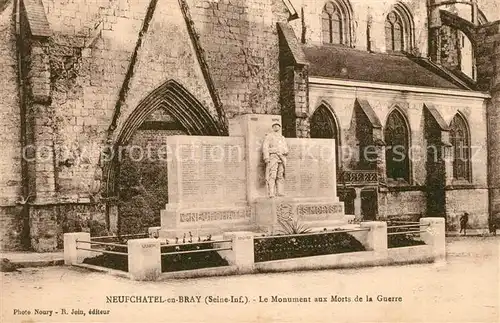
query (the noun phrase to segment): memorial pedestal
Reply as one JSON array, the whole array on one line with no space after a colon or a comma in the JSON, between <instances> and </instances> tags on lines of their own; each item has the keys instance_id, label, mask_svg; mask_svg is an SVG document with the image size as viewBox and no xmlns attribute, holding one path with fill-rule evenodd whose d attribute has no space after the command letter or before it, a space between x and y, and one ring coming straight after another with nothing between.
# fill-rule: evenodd
<instances>
[{"instance_id":1,"label":"memorial pedestal","mask_svg":"<svg viewBox=\"0 0 500 323\"><path fill-rule=\"evenodd\" d=\"M250 231L261 230L274 232L280 228L278 219L294 220L313 228L341 226L347 224L352 217L344 215L344 204L338 200L336 190L336 180L335 139L286 138L288 149L287 161L285 171L285 197L267 198L265 167L263 158L262 143L266 133L270 132L272 124L281 122L281 116L251 114L234 118L229 126L231 137L169 136L167 140L169 156L167 165L168 169L168 191L169 203L161 213L161 229L158 233L161 238L188 237L190 232L193 237L219 234L228 231Z\"/></svg>"},{"instance_id":2,"label":"memorial pedestal","mask_svg":"<svg viewBox=\"0 0 500 323\"><path fill-rule=\"evenodd\" d=\"M287 221L296 221L311 228L320 227L324 227L339 226L347 224L354 217L344 214L344 203L334 199L322 198L300 198L279 197L275 198L259 198L254 201L255 215L255 220L259 230L270 233L274 233L283 228L279 225L280 220Z\"/></svg>"}]
</instances>

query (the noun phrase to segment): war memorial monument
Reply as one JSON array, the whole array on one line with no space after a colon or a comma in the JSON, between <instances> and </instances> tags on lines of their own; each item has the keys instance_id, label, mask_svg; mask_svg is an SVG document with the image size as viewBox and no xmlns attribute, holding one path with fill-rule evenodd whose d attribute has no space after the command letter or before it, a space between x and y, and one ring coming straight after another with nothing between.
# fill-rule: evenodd
<instances>
[{"instance_id":1,"label":"war memorial monument","mask_svg":"<svg viewBox=\"0 0 500 323\"><path fill-rule=\"evenodd\" d=\"M347 224L351 217L345 215L343 205L338 199L336 191L335 144L333 139L314 139L284 138L288 147L285 178L277 181L278 194L274 195L274 182L271 196L268 190L269 178L272 182L276 177L266 173L266 165L262 149L264 140L274 124L279 124L281 120L280 116L249 114L235 119L230 126L230 137L171 136L167 138L168 152L172 155L168 160L168 186L169 202L161 214L161 228L159 228L159 237L171 237L180 236L190 231L197 235L219 234L225 231L250 231L271 233L278 229L278 220L288 220L301 221L312 227L323 228Z\"/></svg>"}]
</instances>

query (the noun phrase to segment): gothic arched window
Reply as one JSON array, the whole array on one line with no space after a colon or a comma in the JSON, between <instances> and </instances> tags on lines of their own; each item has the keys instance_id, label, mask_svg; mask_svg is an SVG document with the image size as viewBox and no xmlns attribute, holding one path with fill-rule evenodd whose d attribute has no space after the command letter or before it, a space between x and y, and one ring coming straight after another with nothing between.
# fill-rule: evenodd
<instances>
[{"instance_id":1,"label":"gothic arched window","mask_svg":"<svg viewBox=\"0 0 500 323\"><path fill-rule=\"evenodd\" d=\"M385 24L386 34L386 48L391 51L401 51L404 49L404 45L403 41L404 41L403 31L404 29L400 18L395 12L391 12L387 17Z\"/></svg>"},{"instance_id":2,"label":"gothic arched window","mask_svg":"<svg viewBox=\"0 0 500 323\"><path fill-rule=\"evenodd\" d=\"M460 114L456 114L451 123L450 128L450 135L451 143L453 147L453 177L454 179L471 181L470 150L470 146L469 133L467 125L465 120Z\"/></svg>"},{"instance_id":3,"label":"gothic arched window","mask_svg":"<svg viewBox=\"0 0 500 323\"><path fill-rule=\"evenodd\" d=\"M339 44L350 45L350 26L351 20L350 5L339 0L334 2L327 2L323 8L322 17L322 37L323 43L332 44Z\"/></svg>"},{"instance_id":4,"label":"gothic arched window","mask_svg":"<svg viewBox=\"0 0 500 323\"><path fill-rule=\"evenodd\" d=\"M340 167L339 144L339 138L337 124L333 115L331 111L324 105L320 105L313 114L310 121L310 138L316 138L335 139L335 155L337 159L336 164L336 168L339 169Z\"/></svg>"},{"instance_id":5,"label":"gothic arched window","mask_svg":"<svg viewBox=\"0 0 500 323\"><path fill-rule=\"evenodd\" d=\"M410 167L409 154L409 130L403 114L399 110L394 110L389 114L384 132L384 134L386 145L386 174L388 179L410 181L410 172L409 165Z\"/></svg>"},{"instance_id":6,"label":"gothic arched window","mask_svg":"<svg viewBox=\"0 0 500 323\"><path fill-rule=\"evenodd\" d=\"M385 31L386 47L387 51L392 51L396 52L405 51L409 51L413 45L413 21L409 11L403 4L399 3L395 5L393 10L387 15L385 23Z\"/></svg>"}]
</instances>

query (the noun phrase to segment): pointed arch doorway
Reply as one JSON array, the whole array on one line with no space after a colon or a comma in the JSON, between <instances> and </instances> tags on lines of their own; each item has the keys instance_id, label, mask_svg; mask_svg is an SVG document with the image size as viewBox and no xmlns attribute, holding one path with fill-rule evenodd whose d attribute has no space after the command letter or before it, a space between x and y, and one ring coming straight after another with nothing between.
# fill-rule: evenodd
<instances>
[{"instance_id":1,"label":"pointed arch doorway","mask_svg":"<svg viewBox=\"0 0 500 323\"><path fill-rule=\"evenodd\" d=\"M168 189L167 156L166 137L174 135L192 135L223 136L227 135L226 127L210 114L209 110L205 107L188 91L176 81L170 80L159 87L142 100L124 123L113 147L113 159L104 167L105 193L107 197L113 197L116 202L117 223L116 230L120 234L142 233L147 232L147 227L160 226L160 212L168 202Z\"/></svg>"}]
</instances>

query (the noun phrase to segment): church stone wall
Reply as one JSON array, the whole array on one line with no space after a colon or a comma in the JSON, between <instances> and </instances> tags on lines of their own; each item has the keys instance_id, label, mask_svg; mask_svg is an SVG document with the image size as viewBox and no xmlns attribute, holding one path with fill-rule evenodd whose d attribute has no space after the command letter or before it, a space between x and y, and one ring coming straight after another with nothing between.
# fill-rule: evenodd
<instances>
[{"instance_id":1,"label":"church stone wall","mask_svg":"<svg viewBox=\"0 0 500 323\"><path fill-rule=\"evenodd\" d=\"M485 187L487 183L487 148L486 105L483 98L473 98L459 97L455 95L445 95L409 93L393 90L376 90L361 88L346 89L340 86L331 86L327 89L311 84L310 89L311 107L310 116L318 106L324 102L330 106L338 119L340 130L340 140L346 148L354 147L355 125L353 119L354 105L356 98L367 99L383 126L384 127L389 113L397 107L406 115L410 128L410 137L413 155L411 168L414 185L425 186L426 174L425 163L426 155L425 148L423 108L426 103L433 103L444 118L445 122L449 125L453 117L459 112L464 116L468 123L471 135L471 144L474 148L474 162L472 163L473 185ZM346 166L351 163L346 156L341 156Z\"/></svg>"},{"instance_id":2,"label":"church stone wall","mask_svg":"<svg viewBox=\"0 0 500 323\"><path fill-rule=\"evenodd\" d=\"M2 150L0 158L0 233L3 249L20 248L22 237L28 226L27 219L31 218L32 245L42 251L55 247L68 219L57 217L60 203L86 209L97 222L107 218L101 205L95 206L89 193L102 180L98 165L101 149L106 145L109 128L116 114L118 120L110 139L115 139L127 118L145 96L168 79L175 79L184 86L216 117L216 108L202 72L191 37L198 38L209 71L228 118L245 113L280 114L279 40L276 22L287 22L288 14L281 0L226 0L212 1L185 0L189 10L187 22L175 0L97 0L75 1L41 0L52 34L48 39L33 41L34 54L24 58L25 62L42 69L32 73L24 88L26 92L51 96L49 101L33 104L34 121L27 133L38 138L36 143L53 147L52 160L35 165L27 172L39 193L37 207L17 206L15 202L25 197L22 193L21 148L21 117L17 68L14 7L15 1L11 0L0 14L0 41L0 139ZM353 31L355 48L367 49L366 29L370 20L373 50L384 51L385 44L383 24L386 15L395 1L377 1L351 0L356 23ZM403 94L379 93L380 98L372 101L382 123L392 103L401 102L406 104L412 128L412 143L422 142L420 100L406 102ZM320 13L324 3L307 0L293 0L299 15L303 8L307 42L320 41ZM451 113L445 118L448 122L452 111L462 110L466 116L478 116L470 123L473 143L483 143L486 137L485 118L482 108L457 101L444 104ZM416 50L425 57L427 52L427 12L424 0L403 0L414 15ZM332 98L330 103L338 114L343 128L348 129L354 96L346 94L348 98ZM498 72L480 72L493 68L484 54L478 56L478 74L480 81L498 78ZM479 0L479 5L490 21L498 18L497 1ZM497 37L491 26L479 32L479 37L487 37L483 50L495 50ZM474 185L485 185L486 166L473 164ZM425 169L417 165L412 169L416 184L425 180ZM307 118L297 121L297 131L301 137L308 137ZM299 39L302 34L302 20L298 19L291 22ZM498 90L489 104L498 107ZM311 97L311 109L315 109L319 97ZM190 34L185 25L191 23L196 34ZM121 111L117 114L116 107L121 98ZM136 67L127 75L131 62ZM139 39L141 29L148 30ZM122 92L125 80L129 86ZM366 93L368 98L377 93Z\"/></svg>"},{"instance_id":3,"label":"church stone wall","mask_svg":"<svg viewBox=\"0 0 500 323\"><path fill-rule=\"evenodd\" d=\"M500 155L499 142L500 144L500 20L478 28L477 36L478 48L477 66L480 88L485 91L490 91L492 97L487 104L489 133L488 133L489 167L490 167L488 176L490 189L490 224L496 223L497 227L500 227L500 192L499 188L500 182L500 166L498 162Z\"/></svg>"},{"instance_id":4,"label":"church stone wall","mask_svg":"<svg viewBox=\"0 0 500 323\"><path fill-rule=\"evenodd\" d=\"M250 1L240 0L233 1L225 0L214 1L204 0L188 0L196 28L199 33L202 46L206 52L208 64L228 117L248 113L280 114L279 97L280 80L279 75L279 42L276 22L287 22L288 14L281 0L254 0Z\"/></svg>"},{"instance_id":5,"label":"church stone wall","mask_svg":"<svg viewBox=\"0 0 500 323\"><path fill-rule=\"evenodd\" d=\"M104 208L94 208L91 194L102 178L99 162L100 153L107 144L108 131L116 114L116 128L111 135L111 140L116 138L127 118L145 96L169 79L175 79L191 93L217 118L217 111L192 40L198 38L211 76L228 117L250 112L279 114L279 47L276 23L286 21L289 15L281 0L225 1L187 1L188 16L183 15L178 1L170 0L159 1L129 0L71 2L51 0L42 0L43 9L47 17L51 36L45 40L34 42L36 50L23 59L26 63L47 64L48 70L35 77L33 81L50 82L49 88L43 87L44 95L48 93L51 99L35 108L37 115L32 125L36 145L46 145L52 149L49 162L33 164L31 176L36 185L37 206L25 211L29 213L33 247L39 251L55 248L65 220L57 216L59 203L75 204L89 210L92 218L105 219ZM2 116L0 125L5 128L1 135L5 147L0 158L0 169L4 175L0 181L1 196L9 199L8 206L19 198L21 189L20 134L20 116L18 99L16 50L15 46L13 2L0 15L0 26L6 30L8 37L0 40ZM19 227L27 227L12 216L15 209L1 209L2 230L16 237ZM32 81L25 86L27 91L40 90ZM194 34L186 26L192 23ZM18 248L17 243L4 248ZM140 30L146 30L140 39ZM121 110L116 111L118 100ZM27 45L32 40L25 38Z\"/></svg>"},{"instance_id":6,"label":"church stone wall","mask_svg":"<svg viewBox=\"0 0 500 323\"><path fill-rule=\"evenodd\" d=\"M452 174L448 174L450 185L446 189L446 205L451 207L446 213L451 224L461 212L468 211L471 215L473 226L484 228L488 218L488 204L483 202L488 198L487 184L488 161L486 103L484 98L473 98L461 97L455 94L445 95L411 93L394 90L375 90L358 87L350 89L332 85L327 88L310 84L311 115L320 104L325 103L333 110L340 126L340 140L343 146L340 150L344 153L342 160L345 169L356 169L356 162L348 158L345 153L349 152L353 153L353 149L356 145L355 138L354 105L356 98L367 99L381 123L385 127L387 116L397 106L407 118L410 128L410 138L412 154L410 168L411 183L402 187L380 188L378 199L379 208L378 213L379 218L392 218L398 216L408 217L413 220L426 213L426 194L425 189L427 172L426 167L426 147L424 114L424 104L431 103L436 107L448 126L456 114L461 113L466 120L469 128L472 150L472 181L464 186L451 180ZM466 203L467 192L476 197L479 203Z\"/></svg>"},{"instance_id":7,"label":"church stone wall","mask_svg":"<svg viewBox=\"0 0 500 323\"><path fill-rule=\"evenodd\" d=\"M13 15L14 1L10 1L0 14L0 130L0 249L14 249L20 247L23 226L22 207L15 205L22 193L21 158L21 140L20 109L18 84L15 24L15 20Z\"/></svg>"},{"instance_id":8,"label":"church stone wall","mask_svg":"<svg viewBox=\"0 0 500 323\"><path fill-rule=\"evenodd\" d=\"M130 63L150 2L137 0L97 1L83 5L79 3L44 0L44 5L50 26L55 35L50 39L51 77L53 88L53 105L57 122L56 138L60 160L68 156L86 154L72 169L60 168L61 192L78 192L90 184L99 156L98 151L105 143L107 130L112 120L116 103ZM250 112L279 114L279 79L278 42L276 22L287 20L283 4L277 0L261 0L248 2L210 2L192 1L189 5L195 28L199 35L214 82L228 116ZM154 13L150 19L148 32L143 37L143 44L138 53L135 71L131 76L130 88L120 114L115 135L121 130L121 126L140 101L149 93L168 79L175 79L183 85L215 115L214 107L203 78L177 1L158 1Z\"/></svg>"},{"instance_id":9,"label":"church stone wall","mask_svg":"<svg viewBox=\"0 0 500 323\"><path fill-rule=\"evenodd\" d=\"M352 7L354 24L353 25L352 36L353 42L352 47L362 50L368 50L368 40L367 31L369 25L370 27L370 34L371 50L379 52L385 52L385 20L387 15L398 1L394 0L351 0L350 3ZM304 19L298 19L292 22L296 34L300 39L304 29L305 31L305 42L313 44L321 44L322 40L321 29L321 14L324 6L327 1L293 0L293 3L298 12L304 12ZM415 40L413 52L426 56L427 50L427 10L425 1L417 0L405 0L400 2L405 4L413 15L415 27L413 31Z\"/></svg>"},{"instance_id":10,"label":"church stone wall","mask_svg":"<svg viewBox=\"0 0 500 323\"><path fill-rule=\"evenodd\" d=\"M458 231L460 227L459 222L460 217L466 212L469 213L469 217L468 228L477 229L483 229L488 227L488 190L485 188L479 188L477 189L459 189L448 191L446 193L446 222L448 231Z\"/></svg>"},{"instance_id":11,"label":"church stone wall","mask_svg":"<svg viewBox=\"0 0 500 323\"><path fill-rule=\"evenodd\" d=\"M378 218L390 220L393 219L415 221L426 214L426 199L425 192L421 190L397 191L393 190L389 191L385 190L383 192L379 192L379 197L378 201L379 205Z\"/></svg>"}]
</instances>

